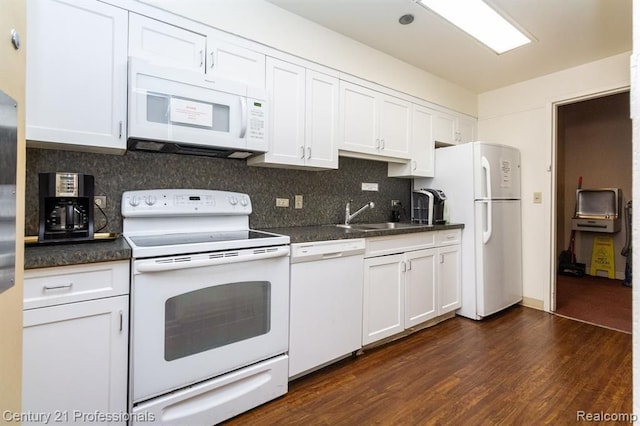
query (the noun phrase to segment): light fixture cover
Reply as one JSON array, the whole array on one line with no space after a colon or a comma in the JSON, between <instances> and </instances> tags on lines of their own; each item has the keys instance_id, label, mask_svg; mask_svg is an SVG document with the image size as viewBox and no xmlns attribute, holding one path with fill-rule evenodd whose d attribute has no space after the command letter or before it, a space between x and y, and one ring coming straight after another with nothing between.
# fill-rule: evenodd
<instances>
[{"instance_id":1,"label":"light fixture cover","mask_svg":"<svg viewBox=\"0 0 640 426\"><path fill-rule=\"evenodd\" d=\"M417 0L418 3L438 14L499 54L501 54L533 41L482 0Z\"/></svg>"}]
</instances>

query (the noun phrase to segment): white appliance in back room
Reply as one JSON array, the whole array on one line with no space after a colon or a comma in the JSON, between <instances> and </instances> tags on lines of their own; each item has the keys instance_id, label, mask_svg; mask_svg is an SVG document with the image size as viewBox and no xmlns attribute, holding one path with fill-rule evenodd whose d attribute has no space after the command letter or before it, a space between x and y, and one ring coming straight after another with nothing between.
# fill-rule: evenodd
<instances>
[{"instance_id":1,"label":"white appliance in back room","mask_svg":"<svg viewBox=\"0 0 640 426\"><path fill-rule=\"evenodd\" d=\"M436 149L435 162L435 178L414 179L414 190L431 187L441 189L447 197L450 222L465 224L462 234L462 306L456 313L465 317L478 320L522 301L521 188L520 151L516 148L481 142L474 142Z\"/></svg>"}]
</instances>

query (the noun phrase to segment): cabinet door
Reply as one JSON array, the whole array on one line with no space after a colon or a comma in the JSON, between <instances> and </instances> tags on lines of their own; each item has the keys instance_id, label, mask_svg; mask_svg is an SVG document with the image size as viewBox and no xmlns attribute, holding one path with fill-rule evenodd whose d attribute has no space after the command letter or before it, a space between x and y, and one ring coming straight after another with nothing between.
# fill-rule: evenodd
<instances>
[{"instance_id":1,"label":"cabinet door","mask_svg":"<svg viewBox=\"0 0 640 426\"><path fill-rule=\"evenodd\" d=\"M177 68L188 69L204 73L205 65L206 36L159 21L132 13L129 16L129 56L138 57L159 64Z\"/></svg>"},{"instance_id":2,"label":"cabinet door","mask_svg":"<svg viewBox=\"0 0 640 426\"><path fill-rule=\"evenodd\" d=\"M27 5L28 30L26 98L26 138L32 141L31 146L62 147L78 150L117 153L125 152L126 143L127 43L127 11L97 1L89 2L82 0L28 0Z\"/></svg>"},{"instance_id":3,"label":"cabinet door","mask_svg":"<svg viewBox=\"0 0 640 426\"><path fill-rule=\"evenodd\" d=\"M456 144L456 119L453 115L440 111L434 111L433 122L433 138L435 142L450 145Z\"/></svg>"},{"instance_id":4,"label":"cabinet door","mask_svg":"<svg viewBox=\"0 0 640 426\"><path fill-rule=\"evenodd\" d=\"M341 135L340 148L345 150L363 153L374 154L378 154L379 141L378 136L378 96L377 92L346 82L340 81L340 131Z\"/></svg>"},{"instance_id":5,"label":"cabinet door","mask_svg":"<svg viewBox=\"0 0 640 426\"><path fill-rule=\"evenodd\" d=\"M439 285L438 290L439 298L439 314L443 314L454 310L460 308L461 304L461 245L452 245L438 248L438 279Z\"/></svg>"},{"instance_id":6,"label":"cabinet door","mask_svg":"<svg viewBox=\"0 0 640 426\"><path fill-rule=\"evenodd\" d=\"M476 120L470 117L458 117L457 120L457 135L456 133L458 143L465 143L472 142L476 140L475 132L476 128Z\"/></svg>"},{"instance_id":7,"label":"cabinet door","mask_svg":"<svg viewBox=\"0 0 640 426\"><path fill-rule=\"evenodd\" d=\"M213 35L209 35L207 39L207 79L214 79L219 78L241 82L253 87L261 88L265 88L265 55L218 39Z\"/></svg>"},{"instance_id":8,"label":"cabinet door","mask_svg":"<svg viewBox=\"0 0 640 426\"><path fill-rule=\"evenodd\" d=\"M76 423L72 417L74 411L85 413L101 412L106 413L127 412L128 309L128 295L24 311L23 352L23 408L24 412L53 413L52 423L68 424Z\"/></svg>"},{"instance_id":9,"label":"cabinet door","mask_svg":"<svg viewBox=\"0 0 640 426\"><path fill-rule=\"evenodd\" d=\"M407 268L405 287L405 329L421 323L434 317L438 314L437 293L437 274L438 266L436 261L437 257L437 249L422 250L409 252L405 254L406 258Z\"/></svg>"},{"instance_id":10,"label":"cabinet door","mask_svg":"<svg viewBox=\"0 0 640 426\"><path fill-rule=\"evenodd\" d=\"M338 168L338 136L339 102L338 79L312 70L306 70L306 104L305 127L306 162L308 166L336 169Z\"/></svg>"},{"instance_id":11,"label":"cabinet door","mask_svg":"<svg viewBox=\"0 0 640 426\"><path fill-rule=\"evenodd\" d=\"M402 158L409 159L409 150L411 126L411 103L394 97L380 94L379 135L379 153L387 157Z\"/></svg>"},{"instance_id":12,"label":"cabinet door","mask_svg":"<svg viewBox=\"0 0 640 426\"><path fill-rule=\"evenodd\" d=\"M404 331L404 254L399 254L365 259L364 264L363 316L363 345L371 343Z\"/></svg>"},{"instance_id":13,"label":"cabinet door","mask_svg":"<svg viewBox=\"0 0 640 426\"><path fill-rule=\"evenodd\" d=\"M410 156L411 160L406 163L388 163L388 175L391 177L434 177L434 140L432 134L432 128L433 110L414 104L412 107L412 126Z\"/></svg>"},{"instance_id":14,"label":"cabinet door","mask_svg":"<svg viewBox=\"0 0 640 426\"><path fill-rule=\"evenodd\" d=\"M272 58L267 58L267 89L271 96L270 113L271 113L269 150L265 156L266 160L277 164L304 165L306 152L304 145L305 141L304 125L305 121L305 68Z\"/></svg>"}]
</instances>

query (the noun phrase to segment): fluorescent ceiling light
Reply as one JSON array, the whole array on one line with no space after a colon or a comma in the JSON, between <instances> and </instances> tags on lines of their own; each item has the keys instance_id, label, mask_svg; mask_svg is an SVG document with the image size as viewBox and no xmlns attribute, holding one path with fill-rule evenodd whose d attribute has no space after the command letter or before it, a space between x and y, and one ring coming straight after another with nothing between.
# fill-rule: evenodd
<instances>
[{"instance_id":1,"label":"fluorescent ceiling light","mask_svg":"<svg viewBox=\"0 0 640 426\"><path fill-rule=\"evenodd\" d=\"M417 0L418 3L438 14L499 54L503 53L531 42L532 40L524 34L493 9L481 0Z\"/></svg>"}]
</instances>

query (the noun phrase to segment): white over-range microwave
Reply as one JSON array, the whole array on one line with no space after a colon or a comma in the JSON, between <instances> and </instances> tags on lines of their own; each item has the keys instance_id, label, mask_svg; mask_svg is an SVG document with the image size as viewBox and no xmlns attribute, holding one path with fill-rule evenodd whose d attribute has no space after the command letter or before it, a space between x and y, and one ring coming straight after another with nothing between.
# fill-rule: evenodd
<instances>
[{"instance_id":1,"label":"white over-range microwave","mask_svg":"<svg viewBox=\"0 0 640 426\"><path fill-rule=\"evenodd\" d=\"M266 90L251 87L231 81L207 80L204 74L188 70L170 68L146 62L138 58L129 58L128 115L128 149L244 159L257 152L265 152L268 148L268 103Z\"/></svg>"}]
</instances>

